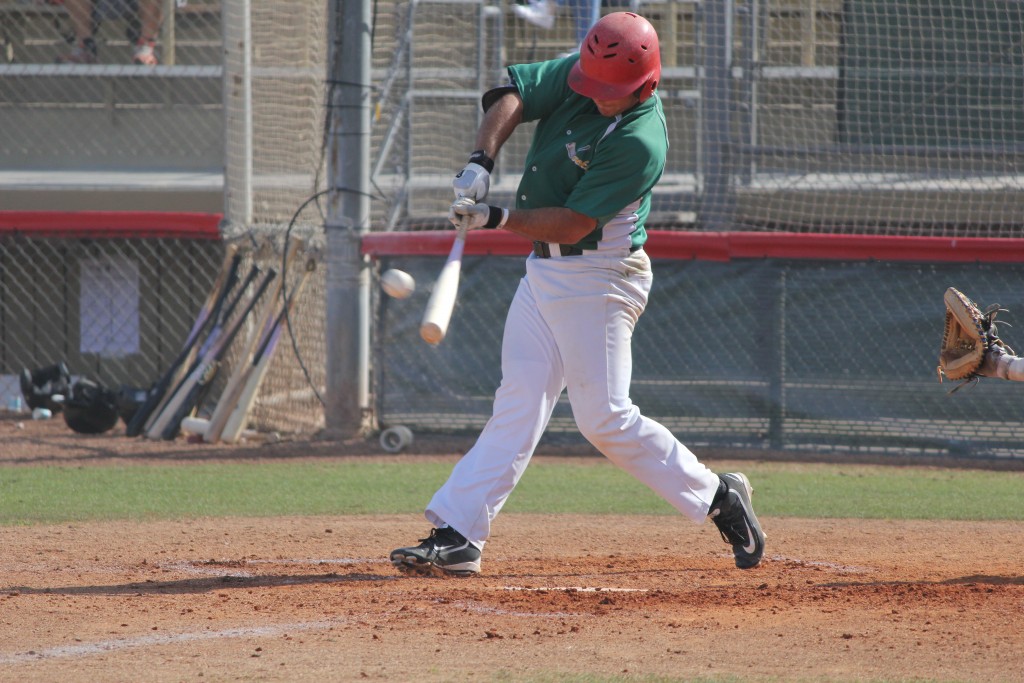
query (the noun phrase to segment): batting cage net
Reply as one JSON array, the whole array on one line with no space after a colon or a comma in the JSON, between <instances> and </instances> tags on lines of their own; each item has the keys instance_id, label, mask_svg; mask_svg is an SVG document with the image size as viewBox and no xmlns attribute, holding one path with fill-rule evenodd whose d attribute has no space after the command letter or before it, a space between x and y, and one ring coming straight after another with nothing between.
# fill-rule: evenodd
<instances>
[{"instance_id":1,"label":"batting cage net","mask_svg":"<svg viewBox=\"0 0 1024 683\"><path fill-rule=\"evenodd\" d=\"M1024 314L1017 240L1023 221L1021 162L1024 158L1024 4L1002 0L603 0L598 12L638 11L659 30L663 68L660 86L671 142L665 176L654 191L649 250L656 258L656 287L635 339L635 401L689 444L765 448L1017 456L1023 428L1013 410L1014 383L990 381L952 395L934 377L943 291L949 286ZM179 351L231 248L242 252L246 265L283 268L292 287L302 273L284 260L290 244L322 260L328 200L352 188L331 187L330 169L366 160L328 158L330 102L340 83L329 77L331 13L338 8L326 0L96 0L86 28L60 0L0 0L0 207L7 212L0 220L0 394L13 410L21 371L65 360L73 372L119 386L150 387ZM432 242L447 226L451 175L465 163L480 116L480 93L504 81L506 65L570 54L578 47L577 3L559 3L551 29L525 22L508 0L382 0L372 4L370 81L370 217L363 249L372 276L369 417L378 429L405 424L417 434L465 436L484 424L498 379L497 356L505 308L521 272L526 245L467 246L462 289L448 338L436 349L418 340L414 331L447 249ZM325 426L328 268L320 266L305 282L251 414L251 427L310 435ZM492 179L491 202L512 205L532 131L524 125L503 148ZM412 299L382 297L375 276L389 266L410 271L419 283ZM550 439L578 440L566 405L558 407ZM196 414L208 414L227 380L222 375ZM659 253L658 242L680 234L694 238ZM233 347L225 357L225 374L245 356ZM877 243L839 241L839 237L900 239Z\"/></svg>"}]
</instances>

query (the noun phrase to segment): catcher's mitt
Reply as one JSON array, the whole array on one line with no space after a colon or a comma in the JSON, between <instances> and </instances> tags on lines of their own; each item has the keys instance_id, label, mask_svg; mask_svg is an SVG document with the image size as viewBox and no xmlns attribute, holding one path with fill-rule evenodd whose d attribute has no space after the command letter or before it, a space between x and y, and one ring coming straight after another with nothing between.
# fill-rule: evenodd
<instances>
[{"instance_id":1,"label":"catcher's mitt","mask_svg":"<svg viewBox=\"0 0 1024 683\"><path fill-rule=\"evenodd\" d=\"M952 380L970 380L979 376L978 372L984 362L986 354L994 345L1005 345L998 337L995 321L997 313L1002 310L998 304L991 305L983 311L968 297L953 287L949 287L944 295L944 302L946 307L945 326L937 369L940 383L944 376Z\"/></svg>"}]
</instances>

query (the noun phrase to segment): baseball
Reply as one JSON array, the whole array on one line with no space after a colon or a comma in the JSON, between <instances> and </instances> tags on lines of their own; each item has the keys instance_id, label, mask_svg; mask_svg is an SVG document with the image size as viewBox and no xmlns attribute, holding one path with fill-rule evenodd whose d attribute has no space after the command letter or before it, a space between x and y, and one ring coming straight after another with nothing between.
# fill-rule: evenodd
<instances>
[{"instance_id":1,"label":"baseball","mask_svg":"<svg viewBox=\"0 0 1024 683\"><path fill-rule=\"evenodd\" d=\"M389 296L400 299L406 298L414 292L415 288L415 280L411 275L404 271L396 269L389 269L382 274L380 280L382 288Z\"/></svg>"}]
</instances>

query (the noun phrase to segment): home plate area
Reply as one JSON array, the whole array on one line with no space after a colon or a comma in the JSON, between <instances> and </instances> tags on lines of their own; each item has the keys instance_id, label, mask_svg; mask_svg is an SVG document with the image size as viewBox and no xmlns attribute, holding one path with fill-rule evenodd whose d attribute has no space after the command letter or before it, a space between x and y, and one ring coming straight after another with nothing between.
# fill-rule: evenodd
<instances>
[{"instance_id":1,"label":"home plate area","mask_svg":"<svg viewBox=\"0 0 1024 683\"><path fill-rule=\"evenodd\" d=\"M134 671L152 672L151 680L299 679L348 680L414 678L418 681L587 676L610 679L637 677L852 680L918 678L971 681L1013 681L1024 668L1024 640L1016 620L1024 604L1024 554L1014 543L1020 525L1000 522L918 522L761 519L769 535L768 554L758 569L740 571L712 525L694 526L672 516L505 515L485 549L481 575L467 578L410 577L398 574L386 559L389 551L423 534L425 525L418 515L84 523L0 529L0 665L16 680L131 680Z\"/></svg>"}]
</instances>

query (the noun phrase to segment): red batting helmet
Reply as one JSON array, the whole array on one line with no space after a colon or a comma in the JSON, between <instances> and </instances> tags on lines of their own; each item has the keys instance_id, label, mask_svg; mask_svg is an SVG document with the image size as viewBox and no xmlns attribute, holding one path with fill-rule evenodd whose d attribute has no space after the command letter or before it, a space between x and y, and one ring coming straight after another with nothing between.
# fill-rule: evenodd
<instances>
[{"instance_id":1,"label":"red batting helmet","mask_svg":"<svg viewBox=\"0 0 1024 683\"><path fill-rule=\"evenodd\" d=\"M621 98L638 91L640 102L646 100L653 92L660 78L661 66L657 32L647 19L630 12L616 12L603 16L589 31L581 46L579 61L572 67L568 79L569 86L576 92L586 97L602 100L612 100Z\"/></svg>"}]
</instances>

